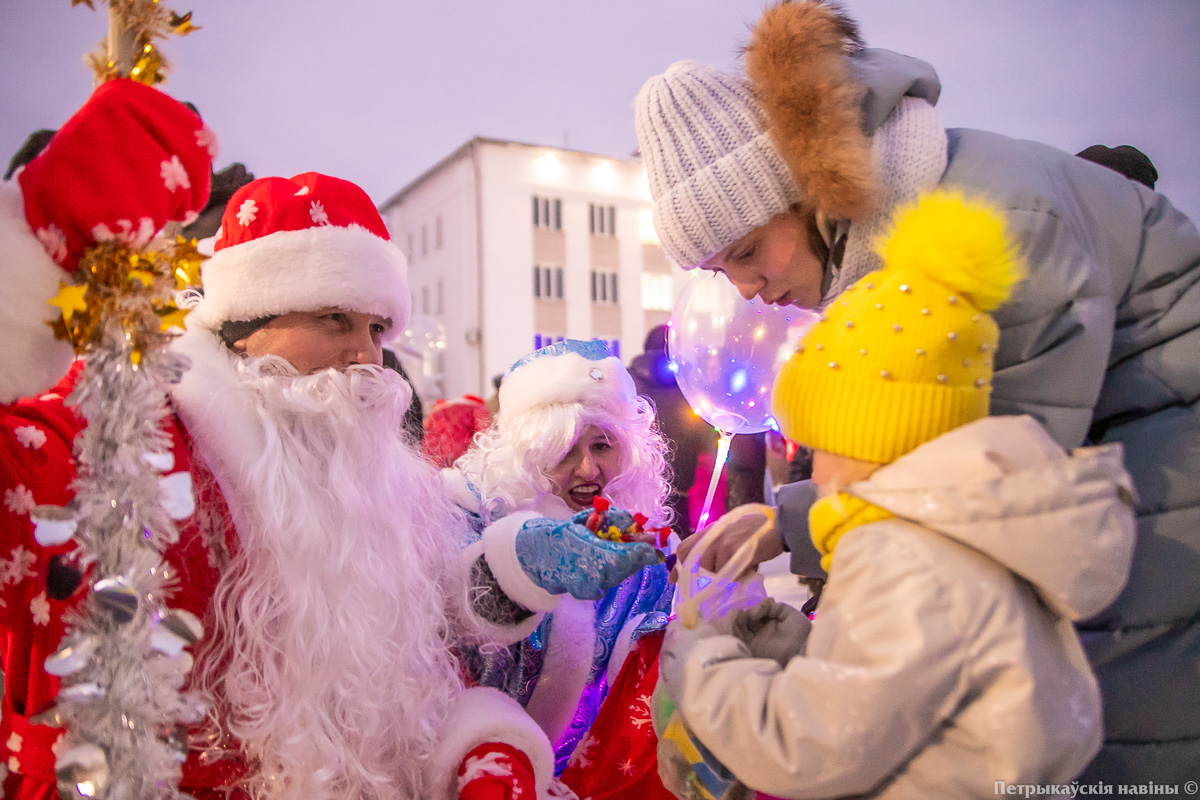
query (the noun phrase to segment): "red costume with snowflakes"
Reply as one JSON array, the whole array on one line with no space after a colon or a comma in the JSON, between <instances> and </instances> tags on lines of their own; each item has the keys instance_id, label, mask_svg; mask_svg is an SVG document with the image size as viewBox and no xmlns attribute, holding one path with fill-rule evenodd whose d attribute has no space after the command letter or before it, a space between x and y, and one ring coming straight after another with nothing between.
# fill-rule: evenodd
<instances>
[{"instance_id":1,"label":"red costume with snowflakes","mask_svg":"<svg viewBox=\"0 0 1200 800\"><path fill-rule=\"evenodd\" d=\"M392 551L403 551L417 568L450 563L419 543L435 534L420 528L428 513L401 508L387 490L369 483L372 471L419 491L437 483L412 454L372 464L291 466L288 432L333 431L378 440L374 430L338 429L341 419L296 422L306 405L340 389L353 411L368 388L384 415L403 406L371 374L309 376L310 394L292 410L273 415L254 402L280 379L269 363L255 383L217 336L221 323L326 307L384 314L402 327L409 303L403 255L390 243L373 203L353 184L311 173L294 179L270 178L246 186L231 200L216 258L205 267L206 292L178 345L193 366L172 390L166 428L173 462L159 482L180 536L162 555L179 577L170 603L203 619L209 637L190 650L211 680L222 730L206 764L194 747L183 767L182 789L201 799L256 791L265 796L294 797L311 777L288 761L289 751L318 753L335 775L319 775L331 792L373 781L373 791L353 795L444 797L496 800L543 795L553 770L548 741L515 703L494 690L460 688L447 648L454 632L422 624L426 618L452 623L457 617L434 606L449 601L423 587L409 596L372 571ZM152 88L121 79L103 84L39 157L0 190L0 340L0 556L0 626L5 686L0 734L0 774L5 798L56 798L54 745L62 732L37 718L54 706L60 683L44 669L90 586L72 540L56 542L30 518L37 505L66 506L73 497L73 442L84 423L66 402L80 371L75 368L50 390L69 365L70 347L53 340L47 323L59 312L46 306L85 248L105 239L140 248L170 220L187 221L207 199L213 137L194 114ZM297 648L298 617L323 594L287 581L319 567L345 584L327 590L352 604L323 611L339 625ZM358 532L367 564L288 565L288 554ZM290 632L277 661L257 664L267 676L312 675L312 684L280 687L221 682L225 670L243 677L259 671L248 659L273 648L278 628ZM292 479L312 494L329 485L364 483L366 509L285 491ZM337 729L357 727L437 740L404 747ZM281 510L259 494L263 474L285 486ZM408 676L386 668L393 650L429 673ZM258 576L275 593L251 615ZM408 753L389 775L379 754ZM279 730L256 731L255 719L280 719ZM344 684L335 675L343 649L350 652ZM408 705L431 709L424 718L403 717ZM333 719L338 724L321 730L306 723ZM296 779L259 774L268 767ZM330 453L352 452L333 440ZM351 619L374 627L356 632Z\"/></svg>"}]
</instances>

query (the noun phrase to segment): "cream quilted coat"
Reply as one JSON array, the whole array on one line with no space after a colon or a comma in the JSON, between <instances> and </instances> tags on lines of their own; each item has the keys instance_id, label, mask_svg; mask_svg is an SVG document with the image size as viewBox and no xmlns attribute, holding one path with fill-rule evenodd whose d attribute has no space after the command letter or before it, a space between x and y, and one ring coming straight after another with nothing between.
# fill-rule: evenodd
<instances>
[{"instance_id":1,"label":"cream quilted coat","mask_svg":"<svg viewBox=\"0 0 1200 800\"><path fill-rule=\"evenodd\" d=\"M746 645L729 635L703 639L687 656L680 709L696 736L747 786L785 798L872 796L891 798L994 797L995 783L1068 783L1095 755L1102 741L1101 697L1071 622L1107 607L1127 580L1134 539L1131 486L1118 445L1064 452L1031 417L992 417L964 426L926 444L844 491L895 513L896 518L851 529L841 537L803 656L793 657L783 669L774 661L750 658Z\"/></svg>"}]
</instances>

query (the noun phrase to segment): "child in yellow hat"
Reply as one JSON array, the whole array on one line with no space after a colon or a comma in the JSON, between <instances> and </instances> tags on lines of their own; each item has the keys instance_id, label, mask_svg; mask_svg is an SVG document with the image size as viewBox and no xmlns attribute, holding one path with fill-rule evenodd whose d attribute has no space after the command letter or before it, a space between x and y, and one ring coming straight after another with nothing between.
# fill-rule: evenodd
<instances>
[{"instance_id":1,"label":"child in yellow hat","mask_svg":"<svg viewBox=\"0 0 1200 800\"><path fill-rule=\"evenodd\" d=\"M689 632L673 622L660 662L661 679L695 738L746 786L781 797L992 797L1006 785L1069 783L1098 751L1102 736L1100 695L1071 622L1100 612L1118 595L1128 575L1134 537L1131 484L1118 445L1064 452L1031 417L988 417L988 405L998 329L989 313L1007 299L1021 272L1000 215L983 203L940 191L897 213L892 230L878 245L886 267L861 279L830 306L777 377L774 410L783 434L815 450L813 476L823 495L810 514L810 529L830 575L806 641L793 641L790 658L771 638L779 620L796 613L784 607L731 625L703 625Z\"/></svg>"}]
</instances>

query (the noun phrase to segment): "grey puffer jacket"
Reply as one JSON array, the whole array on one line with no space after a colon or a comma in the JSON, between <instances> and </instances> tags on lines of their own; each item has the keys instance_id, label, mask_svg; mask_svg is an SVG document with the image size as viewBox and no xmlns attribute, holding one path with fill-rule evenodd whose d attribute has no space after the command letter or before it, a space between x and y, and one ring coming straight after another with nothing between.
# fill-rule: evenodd
<instances>
[{"instance_id":1,"label":"grey puffer jacket","mask_svg":"<svg viewBox=\"0 0 1200 800\"><path fill-rule=\"evenodd\" d=\"M1111 170L1041 144L976 130L948 129L948 165L940 185L983 196L1003 211L1030 272L1012 301L994 314L1001 331L992 399L993 414L1029 414L1040 420L1063 447L1120 442L1139 495L1138 538L1129 584L1114 604L1078 627L1103 691L1106 745L1084 777L1115 782L1181 782L1200 775L1200 406L1200 237L1194 225L1163 196ZM941 87L932 66L888 51L865 49L850 57L853 77L868 89L863 100L864 130L870 135L908 94L935 103ZM797 485L781 492L781 532L795 554L794 567L809 573L806 514L812 495Z\"/></svg>"}]
</instances>

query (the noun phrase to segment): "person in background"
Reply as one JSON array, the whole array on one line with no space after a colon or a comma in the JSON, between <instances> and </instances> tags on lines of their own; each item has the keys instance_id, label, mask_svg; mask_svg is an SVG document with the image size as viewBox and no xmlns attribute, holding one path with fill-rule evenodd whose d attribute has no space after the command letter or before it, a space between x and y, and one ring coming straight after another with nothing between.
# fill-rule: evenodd
<instances>
[{"instance_id":1,"label":"person in background","mask_svg":"<svg viewBox=\"0 0 1200 800\"><path fill-rule=\"evenodd\" d=\"M673 512L673 527L683 539L691 534L688 494L696 480L698 460L702 453L716 452L717 436L713 428L696 415L679 388L674 369L667 351L667 327L664 323L650 330L644 341L644 352L634 358L628 367L638 393L653 404L659 430L670 445L671 489L669 504Z\"/></svg>"},{"instance_id":2,"label":"person in background","mask_svg":"<svg viewBox=\"0 0 1200 800\"><path fill-rule=\"evenodd\" d=\"M704 620L691 631L672 620L660 657L660 680L707 760L693 773L703 778L728 773L750 788L784 798L988 798L1000 783L1051 787L1069 784L1099 749L1103 737L1100 693L1072 622L1096 614L1116 597L1128 577L1135 536L1132 482L1122 466L1120 443L1066 453L1031 416L988 417L988 395L999 331L989 312L1005 300L1022 269L995 210L952 192L934 192L898 212L895 228L878 246L885 266L854 283L814 326L779 373L772 408L785 435L814 449L814 479L822 492L810 515L811 535L830 576L814 619L769 599L753 609ZM683 768L670 786L685 786Z\"/></svg>"},{"instance_id":3,"label":"person in background","mask_svg":"<svg viewBox=\"0 0 1200 800\"><path fill-rule=\"evenodd\" d=\"M469 450L476 434L489 428L493 420L483 399L469 394L454 400L438 400L424 420L421 447L424 456L440 469L450 467Z\"/></svg>"},{"instance_id":4,"label":"person in background","mask_svg":"<svg viewBox=\"0 0 1200 800\"><path fill-rule=\"evenodd\" d=\"M412 398L405 412L403 419L403 426L411 442L417 447L421 445L424 435L423 416L424 418L422 402L394 350L390 348L384 348L382 355L382 366L398 373L409 387Z\"/></svg>"},{"instance_id":5,"label":"person in background","mask_svg":"<svg viewBox=\"0 0 1200 800\"><path fill-rule=\"evenodd\" d=\"M1166 197L1123 174L1051 147L978 130L944 128L934 107L942 88L934 68L917 59L865 45L853 20L833 3L797 0L770 6L753 28L744 56L745 75L722 72L695 62L678 62L646 83L635 101L635 124L650 186L656 232L668 255L680 265L721 271L746 296L777 303L834 309L847 288L880 265L872 245L897 208L938 186L990 197L1002 210L1030 276L994 315L1001 332L990 409L994 415L1033 415L1063 448L1120 442L1139 494L1137 547L1131 580L1113 605L1078 626L1103 690L1107 743L1082 779L1091 783L1184 782L1200 762L1200 624L1200 379L1200 232ZM811 485L797 482L778 491L777 538L763 542L762 560L790 549L793 572L821 574L808 534L808 510L817 497ZM705 553L710 569L737 548L732 537Z\"/></svg>"}]
</instances>

